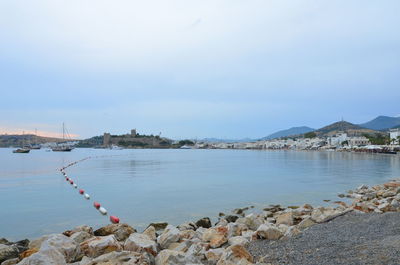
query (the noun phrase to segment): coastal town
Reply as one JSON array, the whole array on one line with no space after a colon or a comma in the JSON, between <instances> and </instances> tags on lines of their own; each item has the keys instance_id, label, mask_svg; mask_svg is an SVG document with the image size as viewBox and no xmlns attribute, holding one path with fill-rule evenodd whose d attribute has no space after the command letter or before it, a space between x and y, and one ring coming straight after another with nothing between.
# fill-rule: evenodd
<instances>
[{"instance_id":1,"label":"coastal town","mask_svg":"<svg viewBox=\"0 0 400 265\"><path fill-rule=\"evenodd\" d=\"M392 152L400 151L400 147L399 143L400 139L400 129L394 129L390 131L390 144L372 144L370 140L365 136L352 136L345 132L339 132L330 136L309 138L305 137L286 137L282 139L263 140L250 142L226 143L196 143L194 147L199 148L234 149L264 149L277 150L281 149L286 150L333 150L344 151L348 150L377 152L384 151Z\"/></svg>"},{"instance_id":2,"label":"coastal town","mask_svg":"<svg viewBox=\"0 0 400 265\"><path fill-rule=\"evenodd\" d=\"M290 134L277 137L264 138L247 141L237 141L233 140L229 141L219 139L209 140L185 139L175 140L165 137L161 137L161 134L155 135L139 134L136 129L131 129L129 133L116 135L106 132L101 136L95 136L84 140L49 138L30 134L20 135L0 135L0 147L24 147L24 143L31 143L24 148L28 149L37 149L42 148L53 149L58 146L63 145L70 147L70 149L77 148L120 149L141 149L145 148L158 149L178 148L179 149L243 149L266 150L314 150L345 151L379 153L395 154L400 151L400 129L398 125L393 128L377 129L373 129L354 124L344 121L339 121L316 130L311 130L305 133ZM382 115L374 120L382 119Z\"/></svg>"}]
</instances>

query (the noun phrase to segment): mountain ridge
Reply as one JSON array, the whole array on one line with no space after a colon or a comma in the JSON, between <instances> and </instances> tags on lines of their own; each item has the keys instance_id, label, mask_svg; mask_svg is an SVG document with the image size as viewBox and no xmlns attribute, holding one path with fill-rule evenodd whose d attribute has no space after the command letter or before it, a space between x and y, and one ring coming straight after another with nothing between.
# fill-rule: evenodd
<instances>
[{"instance_id":1,"label":"mountain ridge","mask_svg":"<svg viewBox=\"0 0 400 265\"><path fill-rule=\"evenodd\" d=\"M400 117L393 117L380 115L380 116L377 117L369 121L358 125L365 128L376 130L385 130L398 126L400 126Z\"/></svg>"},{"instance_id":2,"label":"mountain ridge","mask_svg":"<svg viewBox=\"0 0 400 265\"><path fill-rule=\"evenodd\" d=\"M302 134L316 130L312 128L307 126L299 126L297 127L292 127L288 129L278 131L260 139L261 140L269 140L284 137Z\"/></svg>"}]
</instances>

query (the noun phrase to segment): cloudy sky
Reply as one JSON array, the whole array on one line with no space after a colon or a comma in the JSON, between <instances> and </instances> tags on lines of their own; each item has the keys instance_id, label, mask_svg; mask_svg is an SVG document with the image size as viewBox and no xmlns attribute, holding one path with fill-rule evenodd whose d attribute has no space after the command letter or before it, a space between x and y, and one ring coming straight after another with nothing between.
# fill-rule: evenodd
<instances>
[{"instance_id":1,"label":"cloudy sky","mask_svg":"<svg viewBox=\"0 0 400 265\"><path fill-rule=\"evenodd\" d=\"M356 123L367 121L379 115L394 116L400 114L400 1L332 0L172 0L168 1L100 0L0 0L0 133L39 131L42 135L60 132L62 122L66 123L70 132L83 138L108 132L125 133L136 127L139 133L158 134L173 138L223 137L227 138L262 137L281 129L304 125L317 128L341 119Z\"/></svg>"}]
</instances>

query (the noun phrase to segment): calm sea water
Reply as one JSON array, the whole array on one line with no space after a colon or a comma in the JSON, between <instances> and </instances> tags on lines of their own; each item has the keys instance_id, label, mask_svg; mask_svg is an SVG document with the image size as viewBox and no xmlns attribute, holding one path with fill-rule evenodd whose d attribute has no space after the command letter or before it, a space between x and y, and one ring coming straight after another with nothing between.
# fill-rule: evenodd
<instances>
[{"instance_id":1,"label":"calm sea water","mask_svg":"<svg viewBox=\"0 0 400 265\"><path fill-rule=\"evenodd\" d=\"M253 205L259 208L274 203L289 205L298 205L304 203L323 205L323 199L337 199L336 194L356 187L363 183L368 184L377 184L400 176L400 156L329 152L261 151L239 150L124 150L78 149L68 153L33 150L28 154L13 154L11 149L0 149L0 236L12 239L33 238L45 234L67 230L82 224L98 227L109 223L108 218L100 215L92 206L94 200L98 201L113 215L120 217L122 222L126 222L139 229L143 229L150 222L165 221L175 224L208 216L215 220L219 212L228 212L234 208ZM67 173L92 197L89 202L70 186L56 169L72 162L90 156L92 158L67 169Z\"/></svg>"}]
</instances>

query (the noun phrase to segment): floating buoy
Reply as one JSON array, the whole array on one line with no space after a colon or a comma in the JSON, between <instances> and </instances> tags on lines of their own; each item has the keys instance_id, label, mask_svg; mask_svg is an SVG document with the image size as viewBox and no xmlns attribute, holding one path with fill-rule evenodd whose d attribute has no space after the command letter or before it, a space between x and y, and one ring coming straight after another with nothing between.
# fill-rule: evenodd
<instances>
[{"instance_id":1,"label":"floating buoy","mask_svg":"<svg viewBox=\"0 0 400 265\"><path fill-rule=\"evenodd\" d=\"M70 179L69 181L72 186L73 182L73 181Z\"/></svg>"},{"instance_id":2,"label":"floating buoy","mask_svg":"<svg viewBox=\"0 0 400 265\"><path fill-rule=\"evenodd\" d=\"M99 204L101 203L95 202L94 203L94 207L97 209L99 209L101 205Z\"/></svg>"},{"instance_id":3,"label":"floating buoy","mask_svg":"<svg viewBox=\"0 0 400 265\"><path fill-rule=\"evenodd\" d=\"M107 210L105 208L101 207L98 208L100 209L98 209L101 214L103 215L107 215Z\"/></svg>"},{"instance_id":4,"label":"floating buoy","mask_svg":"<svg viewBox=\"0 0 400 265\"><path fill-rule=\"evenodd\" d=\"M86 193L85 192L84 197L85 199L89 200L90 198L90 196Z\"/></svg>"},{"instance_id":5,"label":"floating buoy","mask_svg":"<svg viewBox=\"0 0 400 265\"><path fill-rule=\"evenodd\" d=\"M83 195L84 194L84 190L82 188L81 190L80 188L79 193Z\"/></svg>"},{"instance_id":6,"label":"floating buoy","mask_svg":"<svg viewBox=\"0 0 400 265\"><path fill-rule=\"evenodd\" d=\"M110 216L110 221L114 224L115 224L119 223L120 219L119 218L114 216Z\"/></svg>"},{"instance_id":7,"label":"floating buoy","mask_svg":"<svg viewBox=\"0 0 400 265\"><path fill-rule=\"evenodd\" d=\"M69 181L69 179L70 178L66 177L66 181Z\"/></svg>"},{"instance_id":8,"label":"floating buoy","mask_svg":"<svg viewBox=\"0 0 400 265\"><path fill-rule=\"evenodd\" d=\"M77 185L77 184L74 183L73 186L76 190L78 186Z\"/></svg>"}]
</instances>

